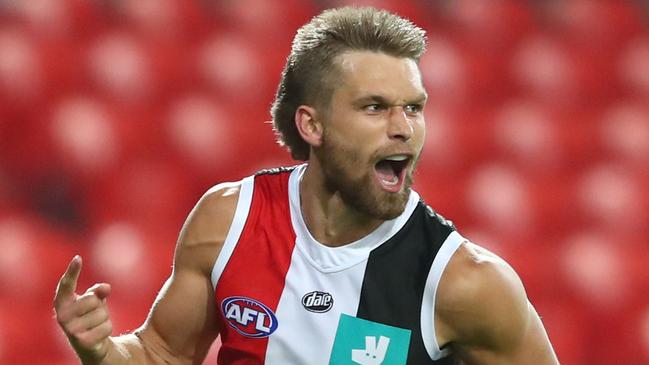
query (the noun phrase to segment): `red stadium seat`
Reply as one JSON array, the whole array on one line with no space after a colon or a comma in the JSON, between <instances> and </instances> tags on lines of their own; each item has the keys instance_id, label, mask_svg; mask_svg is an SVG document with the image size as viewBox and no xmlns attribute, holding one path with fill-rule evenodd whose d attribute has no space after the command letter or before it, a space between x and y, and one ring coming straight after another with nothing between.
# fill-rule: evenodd
<instances>
[{"instance_id":1,"label":"red stadium seat","mask_svg":"<svg viewBox=\"0 0 649 365\"><path fill-rule=\"evenodd\" d=\"M34 41L28 36L27 32L18 28L0 27L0 54L4 55L0 59L0 98L8 100L11 103L28 103L42 93L44 77L41 68L40 55Z\"/></svg>"},{"instance_id":2,"label":"red stadium seat","mask_svg":"<svg viewBox=\"0 0 649 365\"><path fill-rule=\"evenodd\" d=\"M630 168L635 168L646 173L649 172L649 165L647 162L647 156L649 156L649 108L643 105L629 101L611 105L603 114L601 119L599 131L599 136L604 149L620 164L628 164Z\"/></svg>"},{"instance_id":3,"label":"red stadium seat","mask_svg":"<svg viewBox=\"0 0 649 365\"><path fill-rule=\"evenodd\" d=\"M126 222L119 222L107 225L98 230L92 240L89 256L87 260L95 277L119 287L126 293L133 296L135 301L139 293L142 293L144 289L158 285L152 281L152 276L155 272L152 267L152 262L148 258L152 254L147 250L151 245L145 243L144 233L135 226Z\"/></svg>"},{"instance_id":4,"label":"red stadium seat","mask_svg":"<svg viewBox=\"0 0 649 365\"><path fill-rule=\"evenodd\" d=\"M171 232L175 235L180 229L184 218L200 195L181 167L176 167L170 164L152 161L133 161L129 163L124 163L119 170L100 182L88 187L85 197L86 201L85 213L91 227L99 227L117 221L127 220L145 229L154 228L164 233ZM208 188L200 188L201 192Z\"/></svg>"},{"instance_id":5,"label":"red stadium seat","mask_svg":"<svg viewBox=\"0 0 649 365\"><path fill-rule=\"evenodd\" d=\"M591 47L616 49L616 42L626 39L642 31L643 25L638 6L632 2L611 0L592 1L586 0L573 0L569 1L548 1L542 2L540 8L545 19L549 24L551 28L572 42L585 44Z\"/></svg>"},{"instance_id":6,"label":"red stadium seat","mask_svg":"<svg viewBox=\"0 0 649 365\"><path fill-rule=\"evenodd\" d=\"M266 76L262 71L264 68L261 63L263 59L253 44L248 39L235 34L218 34L206 41L197 52L195 58L195 66L203 81L222 97L239 99L243 98L256 100L260 97L259 93L263 90L263 82Z\"/></svg>"},{"instance_id":7,"label":"red stadium seat","mask_svg":"<svg viewBox=\"0 0 649 365\"><path fill-rule=\"evenodd\" d=\"M33 226L23 219L9 218L5 218L0 221L0 238L1 246L6 250L5 254L0 255L2 275L0 275L0 287L3 293L10 294L12 297L20 299L32 297L43 283L38 281L32 285L26 285L19 279L22 277L35 277L40 278L40 266L33 267L23 264L31 258L36 256L37 242L37 235Z\"/></svg>"},{"instance_id":8,"label":"red stadium seat","mask_svg":"<svg viewBox=\"0 0 649 365\"><path fill-rule=\"evenodd\" d=\"M565 105L575 101L579 90L575 78L575 72L573 60L562 44L555 39L542 35L529 38L521 43L512 60L511 71L516 84L520 88L520 92L552 104L560 104Z\"/></svg>"},{"instance_id":9,"label":"red stadium seat","mask_svg":"<svg viewBox=\"0 0 649 365\"><path fill-rule=\"evenodd\" d=\"M598 362L595 357L590 355L596 346L590 338L592 333L595 329L595 319L588 316L587 310L582 303L563 296L551 295L541 298L537 298L533 303L542 320L554 349L562 364L582 364L603 365L607 363Z\"/></svg>"},{"instance_id":10,"label":"red stadium seat","mask_svg":"<svg viewBox=\"0 0 649 365\"><path fill-rule=\"evenodd\" d=\"M181 13L179 12L180 2L175 0L142 0L135 2L126 2L116 3L122 13L123 12L125 18L132 22L139 31L157 36L172 36L177 35L180 31L181 17Z\"/></svg>"},{"instance_id":11,"label":"red stadium seat","mask_svg":"<svg viewBox=\"0 0 649 365\"><path fill-rule=\"evenodd\" d=\"M228 30L233 31L244 36L256 39L260 42L259 46L273 46L290 43L292 32L304 23L309 20L315 10L312 2L297 0L288 0L280 2L269 0L225 0L214 3L214 15L227 26Z\"/></svg>"},{"instance_id":12,"label":"red stadium seat","mask_svg":"<svg viewBox=\"0 0 649 365\"><path fill-rule=\"evenodd\" d=\"M169 235L165 230L148 228L128 221L115 222L98 226L92 234L89 243L89 252L85 260L88 268L86 273L93 281L110 283L112 288L110 300L110 307L115 333L121 333L135 329L142 324L158 292L167 278L171 274L173 251L179 227L172 228L177 231Z\"/></svg>"},{"instance_id":13,"label":"red stadium seat","mask_svg":"<svg viewBox=\"0 0 649 365\"><path fill-rule=\"evenodd\" d=\"M151 61L142 44L131 35L119 32L101 35L89 49L87 62L89 71L98 90L121 101L130 103L146 99L155 88L154 76L151 72Z\"/></svg>"},{"instance_id":14,"label":"red stadium seat","mask_svg":"<svg viewBox=\"0 0 649 365\"><path fill-rule=\"evenodd\" d=\"M429 40L427 46L428 51L423 56L420 63L425 84L430 99L436 106L440 104L456 104L464 102L469 92L467 89L470 85L468 81L469 76L466 67L465 60L463 56L456 45L449 39L433 35Z\"/></svg>"},{"instance_id":15,"label":"red stadium seat","mask_svg":"<svg viewBox=\"0 0 649 365\"><path fill-rule=\"evenodd\" d=\"M532 9L524 3L510 0L498 0L487 2L476 0L462 0L445 3L440 10L447 12L446 16L451 19L451 29L461 34L474 45L488 46L501 50L505 49L525 35L534 28Z\"/></svg>"},{"instance_id":16,"label":"red stadium seat","mask_svg":"<svg viewBox=\"0 0 649 365\"><path fill-rule=\"evenodd\" d=\"M593 167L582 175L577 186L577 206L585 221L612 232L623 232L627 231L638 232L643 231L648 217L642 201L641 188L638 184L639 182L630 172L618 166L612 165L602 165Z\"/></svg>"},{"instance_id":17,"label":"red stadium seat","mask_svg":"<svg viewBox=\"0 0 649 365\"><path fill-rule=\"evenodd\" d=\"M61 272L65 267L60 264L72 258L74 251L74 245L75 241L64 232L52 227L42 220L32 214L27 214L14 211L8 216L0 217L0 246L7 251L0 258L0 292L15 302L26 302L51 301L53 292ZM24 282L29 278L28 285Z\"/></svg>"},{"instance_id":18,"label":"red stadium seat","mask_svg":"<svg viewBox=\"0 0 649 365\"><path fill-rule=\"evenodd\" d=\"M618 65L618 72L621 80L627 91L632 95L637 95L644 98L649 97L649 66L646 60L649 59L649 37L645 34L644 36L631 40L622 51L619 56Z\"/></svg>"},{"instance_id":19,"label":"red stadium seat","mask_svg":"<svg viewBox=\"0 0 649 365\"><path fill-rule=\"evenodd\" d=\"M535 222L535 213L527 203L530 198L527 183L517 171L508 166L499 164L484 165L475 171L468 184L466 192L466 205L477 219L480 224L495 231L516 233L517 232L524 232L532 228Z\"/></svg>"},{"instance_id":20,"label":"red stadium seat","mask_svg":"<svg viewBox=\"0 0 649 365\"><path fill-rule=\"evenodd\" d=\"M106 105L95 99L81 96L63 99L54 107L48 131L60 157L59 161L63 163L68 172L79 177L103 175L111 169L116 167L121 151L121 140L115 131L115 123Z\"/></svg>"},{"instance_id":21,"label":"red stadium seat","mask_svg":"<svg viewBox=\"0 0 649 365\"><path fill-rule=\"evenodd\" d=\"M45 0L33 0L35 1L21 2L16 3L17 15L28 23L29 28L48 37L61 36L65 34L70 27L71 19L70 6L69 1Z\"/></svg>"},{"instance_id":22,"label":"red stadium seat","mask_svg":"<svg viewBox=\"0 0 649 365\"><path fill-rule=\"evenodd\" d=\"M644 362L649 362L649 304L644 311L640 313L638 320L636 323L638 336L637 337L640 346L639 350L641 358Z\"/></svg>"},{"instance_id":23,"label":"red stadium seat","mask_svg":"<svg viewBox=\"0 0 649 365\"><path fill-rule=\"evenodd\" d=\"M231 113L223 104L206 95L197 94L181 97L171 103L168 113L161 122L165 131L166 147L176 156L178 163L187 169L186 173L190 173L205 184L215 183L224 176L223 171L229 171L240 163L231 157L240 155L243 151L238 144L222 143L223 138L236 139L241 127L236 124L236 114Z\"/></svg>"},{"instance_id":24,"label":"red stadium seat","mask_svg":"<svg viewBox=\"0 0 649 365\"><path fill-rule=\"evenodd\" d=\"M497 156L504 159L533 176L537 174L550 173L560 165L563 156L559 143L555 124L549 112L533 101L513 100L497 111L494 117L492 133L491 137L495 142Z\"/></svg>"},{"instance_id":25,"label":"red stadium seat","mask_svg":"<svg viewBox=\"0 0 649 365\"><path fill-rule=\"evenodd\" d=\"M22 202L12 193L14 181L10 180L11 178L8 172L4 170L4 168L0 166L0 217L9 214L6 212L12 211L12 209L17 208ZM2 138L2 133L0 128L0 138ZM1 150L0 154L2 154Z\"/></svg>"},{"instance_id":26,"label":"red stadium seat","mask_svg":"<svg viewBox=\"0 0 649 365\"><path fill-rule=\"evenodd\" d=\"M223 137L231 135L229 128L233 119L222 106L205 96L194 95L182 98L172 103L166 123L167 136L170 140L170 148L176 148L178 152L186 155L186 159L194 164L201 170L209 167L207 162L220 156L229 156L236 153L230 149L237 147L225 145L218 141Z\"/></svg>"},{"instance_id":27,"label":"red stadium seat","mask_svg":"<svg viewBox=\"0 0 649 365\"><path fill-rule=\"evenodd\" d=\"M447 173L453 174L453 170L460 167L462 156L462 142L458 126L459 120L455 119L457 116L450 110L439 107L436 102L430 102L425 109L426 129L426 138L423 151L420 157L420 162L422 169L441 170Z\"/></svg>"},{"instance_id":28,"label":"red stadium seat","mask_svg":"<svg viewBox=\"0 0 649 365\"><path fill-rule=\"evenodd\" d=\"M577 233L566 241L562 252L560 266L568 284L583 301L589 303L593 308L602 312L615 312L622 311L632 295L632 283L629 279L629 268L626 264L626 251L621 245L616 245L617 241L610 236L593 231L586 231Z\"/></svg>"},{"instance_id":29,"label":"red stadium seat","mask_svg":"<svg viewBox=\"0 0 649 365\"><path fill-rule=\"evenodd\" d=\"M383 9L400 14L402 16L412 21L416 24L425 28L426 22L429 17L430 10L438 5L431 3L422 3L416 0L326 0L322 6L329 8L348 6L368 6Z\"/></svg>"},{"instance_id":30,"label":"red stadium seat","mask_svg":"<svg viewBox=\"0 0 649 365\"><path fill-rule=\"evenodd\" d=\"M44 307L41 302L0 302L0 345L0 360L4 364L48 364L47 360L62 358L63 346L58 346L57 340L68 342L58 332L54 338L52 330L56 323L52 318L51 311L44 311L39 309ZM39 343L39 351L33 351L34 343ZM71 356L68 360L75 360ZM65 351L71 352L71 348Z\"/></svg>"}]
</instances>

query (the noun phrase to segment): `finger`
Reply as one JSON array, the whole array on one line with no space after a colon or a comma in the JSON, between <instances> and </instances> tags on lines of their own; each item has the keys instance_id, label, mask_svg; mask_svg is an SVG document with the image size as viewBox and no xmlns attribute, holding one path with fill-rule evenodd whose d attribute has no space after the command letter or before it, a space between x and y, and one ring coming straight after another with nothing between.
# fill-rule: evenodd
<instances>
[{"instance_id":1,"label":"finger","mask_svg":"<svg viewBox=\"0 0 649 365\"><path fill-rule=\"evenodd\" d=\"M56 308L57 320L62 326L67 327L67 324L80 317L98 308L106 307L105 299L110 293L110 285L105 283L102 283L94 285L86 291L83 295L77 296L75 300L68 302L64 305L61 305Z\"/></svg>"},{"instance_id":2,"label":"finger","mask_svg":"<svg viewBox=\"0 0 649 365\"><path fill-rule=\"evenodd\" d=\"M107 321L109 317L108 311L104 308L100 307L80 317L77 317L72 320L66 325L66 329L69 334L77 336L82 333L92 329Z\"/></svg>"},{"instance_id":3,"label":"finger","mask_svg":"<svg viewBox=\"0 0 649 365\"><path fill-rule=\"evenodd\" d=\"M78 279L81 270L82 264L82 260L80 256L76 255L70 262L66 271L61 278L58 284L55 297L55 303L60 303L60 301L70 297L75 293Z\"/></svg>"},{"instance_id":4,"label":"finger","mask_svg":"<svg viewBox=\"0 0 649 365\"><path fill-rule=\"evenodd\" d=\"M101 300L105 299L110 295L111 291L111 285L106 283L99 283L88 289L87 292L91 292Z\"/></svg>"},{"instance_id":5,"label":"finger","mask_svg":"<svg viewBox=\"0 0 649 365\"><path fill-rule=\"evenodd\" d=\"M96 352L102 352L102 345L105 340L112 334L112 324L110 320L103 322L97 326L87 331L81 333L76 336L76 339L79 345L80 345L86 349L95 351Z\"/></svg>"},{"instance_id":6,"label":"finger","mask_svg":"<svg viewBox=\"0 0 649 365\"><path fill-rule=\"evenodd\" d=\"M91 293L77 297L77 299L59 307L56 311L57 320L62 327L66 327L68 323L92 311L106 305L98 297Z\"/></svg>"},{"instance_id":7,"label":"finger","mask_svg":"<svg viewBox=\"0 0 649 365\"><path fill-rule=\"evenodd\" d=\"M92 292L87 292L77 298L73 306L74 306L72 313L77 317L81 317L87 313L92 311L105 305L103 301L96 295Z\"/></svg>"}]
</instances>

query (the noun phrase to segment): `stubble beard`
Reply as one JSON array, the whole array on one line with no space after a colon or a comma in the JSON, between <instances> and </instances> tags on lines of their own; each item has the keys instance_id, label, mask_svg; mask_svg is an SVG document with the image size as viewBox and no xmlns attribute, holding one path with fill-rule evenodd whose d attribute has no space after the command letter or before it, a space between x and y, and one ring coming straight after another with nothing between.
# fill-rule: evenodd
<instances>
[{"instance_id":1,"label":"stubble beard","mask_svg":"<svg viewBox=\"0 0 649 365\"><path fill-rule=\"evenodd\" d=\"M325 188L332 192L338 192L344 202L359 212L372 218L382 220L390 220L399 216L404 210L410 195L412 180L411 170L406 173L403 189L396 193L385 192L378 186L375 180L373 168L367 161L362 161L354 151L340 144L333 138L327 138L327 132L323 137L322 145L314 151L323 169ZM360 169L367 170L359 177L352 173Z\"/></svg>"}]
</instances>

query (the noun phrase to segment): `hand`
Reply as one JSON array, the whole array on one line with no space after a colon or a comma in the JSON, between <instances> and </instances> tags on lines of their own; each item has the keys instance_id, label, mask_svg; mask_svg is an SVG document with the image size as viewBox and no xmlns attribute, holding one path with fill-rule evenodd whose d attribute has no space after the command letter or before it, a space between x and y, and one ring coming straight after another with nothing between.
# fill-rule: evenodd
<instances>
[{"instance_id":1,"label":"hand","mask_svg":"<svg viewBox=\"0 0 649 365\"><path fill-rule=\"evenodd\" d=\"M110 295L111 289L110 285L106 283L99 283L92 286L81 295L76 294L76 287L82 264L82 258L77 255L71 261L66 271L61 278L58 284L53 304L56 314L57 321L67 336L71 344L84 364L99 364L107 354L110 343L109 337L113 331L105 299Z\"/></svg>"}]
</instances>

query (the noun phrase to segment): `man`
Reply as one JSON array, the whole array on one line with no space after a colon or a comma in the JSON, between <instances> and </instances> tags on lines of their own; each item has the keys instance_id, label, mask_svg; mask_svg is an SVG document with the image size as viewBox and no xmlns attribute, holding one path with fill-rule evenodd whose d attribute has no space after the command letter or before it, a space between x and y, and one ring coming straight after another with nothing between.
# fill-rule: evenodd
<instances>
[{"instance_id":1,"label":"man","mask_svg":"<svg viewBox=\"0 0 649 365\"><path fill-rule=\"evenodd\" d=\"M107 283L96 284L81 295L75 294L82 259L75 257L60 280L54 303L57 319L84 364L200 364L217 335L222 336L219 364L418 364L543 365L558 364L540 319L528 301L519 277L502 259L461 237L452 225L427 207L410 188L412 174L424 142L423 108L427 99L417 62L425 47L425 32L404 19L386 12L368 8L343 8L325 11L297 31L272 111L275 130L294 158L308 162L301 166L264 172L235 183L223 183L206 192L189 216L178 241L172 274L163 287L144 325L133 333L113 338L106 302L111 290Z\"/></svg>"}]
</instances>

